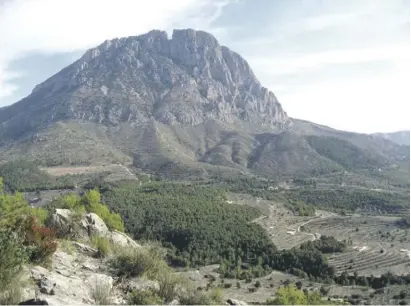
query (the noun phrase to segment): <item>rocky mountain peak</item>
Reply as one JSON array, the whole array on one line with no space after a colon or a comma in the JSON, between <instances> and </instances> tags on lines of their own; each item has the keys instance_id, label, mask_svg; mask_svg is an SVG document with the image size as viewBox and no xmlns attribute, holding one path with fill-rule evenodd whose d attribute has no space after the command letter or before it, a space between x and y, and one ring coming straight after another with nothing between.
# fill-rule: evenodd
<instances>
[{"instance_id":1,"label":"rocky mountain peak","mask_svg":"<svg viewBox=\"0 0 411 306\"><path fill-rule=\"evenodd\" d=\"M36 87L30 96L10 107L0 115L0 123L5 127L17 126L21 129L21 122L27 121L30 127L42 125L61 120L83 120L101 123L107 125L116 125L122 122L144 123L154 120L168 125L179 124L188 124L193 125L212 120L228 123L245 123L272 128L286 128L291 122L272 92L261 86L247 62L239 55L228 48L220 45L216 38L206 32L186 29L173 31L170 39L165 31L154 30L142 35L108 40L97 47L89 50L77 61Z\"/></svg>"}]
</instances>

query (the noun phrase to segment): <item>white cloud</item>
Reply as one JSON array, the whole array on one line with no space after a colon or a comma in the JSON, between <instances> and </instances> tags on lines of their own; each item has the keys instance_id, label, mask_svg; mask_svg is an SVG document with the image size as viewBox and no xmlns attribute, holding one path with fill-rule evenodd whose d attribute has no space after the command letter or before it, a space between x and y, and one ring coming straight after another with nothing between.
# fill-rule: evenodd
<instances>
[{"instance_id":1,"label":"white cloud","mask_svg":"<svg viewBox=\"0 0 411 306\"><path fill-rule=\"evenodd\" d=\"M359 131L369 133L383 131L391 131L411 128L409 121L410 107L407 101L411 101L411 96L408 83L411 77L409 66L392 74L365 79L354 77L337 82L332 80L317 82L309 86L299 86L299 89L283 93L278 98L282 101L286 101L286 108L293 117L305 119L344 130Z\"/></svg>"},{"instance_id":2,"label":"white cloud","mask_svg":"<svg viewBox=\"0 0 411 306\"><path fill-rule=\"evenodd\" d=\"M385 46L378 48L350 49L344 50L336 50L285 57L284 56L274 57L266 57L252 56L248 57L252 67L263 70L270 71L274 74L291 74L300 73L312 69L319 69L328 64L352 64L368 62L384 61L407 62L410 58L411 51L410 44L403 43L401 44L390 46Z\"/></svg>"},{"instance_id":3,"label":"white cloud","mask_svg":"<svg viewBox=\"0 0 411 306\"><path fill-rule=\"evenodd\" d=\"M11 94L16 87L9 83L10 77L6 78L7 74L11 72L7 70L9 63L31 52L49 53L66 52L86 49L101 43L107 39L141 34L153 29L171 30L174 24L180 24L189 27L207 29L211 21L218 17L227 1L221 0L208 1L204 0L152 0L148 1L132 0L13 0L4 2L0 15L0 95L5 96ZM191 15L192 19L186 20L187 15ZM205 10L208 14L204 14Z\"/></svg>"},{"instance_id":4,"label":"white cloud","mask_svg":"<svg viewBox=\"0 0 411 306\"><path fill-rule=\"evenodd\" d=\"M268 20L255 20L244 28L242 20L248 17L246 10L242 16L233 16L223 10L228 3L253 0L159 0L8 0L3 8L0 7L0 97L12 94L16 88L7 66L10 61L31 52L50 53L80 50L95 46L106 39L140 34L155 28L169 31L174 28L185 28L190 27L211 32L224 44L245 57L263 85L273 90L289 115L319 122L343 129L361 131L386 131L406 126L409 120L406 115L410 96L407 81L410 77L409 6L404 0L302 0L300 7L292 6L285 1L267 1L265 8L255 7L254 18L259 17L258 10L265 10L260 16L268 16ZM225 25L217 28L211 23L220 17ZM270 18L269 9L276 18ZM344 74L338 71L343 66ZM248 28L252 23L256 28Z\"/></svg>"},{"instance_id":5,"label":"white cloud","mask_svg":"<svg viewBox=\"0 0 411 306\"><path fill-rule=\"evenodd\" d=\"M411 55L409 29L410 17L406 2L394 0L388 1L376 0L318 1L303 1L304 9L289 10L282 14L280 23L273 19L266 27L267 31L260 31L254 37L236 40L233 45L244 55L263 85L273 90L282 105L290 116L329 125L341 129L365 132L388 131L409 128L409 103L411 99L409 83L411 76L410 54Z\"/></svg>"}]
</instances>

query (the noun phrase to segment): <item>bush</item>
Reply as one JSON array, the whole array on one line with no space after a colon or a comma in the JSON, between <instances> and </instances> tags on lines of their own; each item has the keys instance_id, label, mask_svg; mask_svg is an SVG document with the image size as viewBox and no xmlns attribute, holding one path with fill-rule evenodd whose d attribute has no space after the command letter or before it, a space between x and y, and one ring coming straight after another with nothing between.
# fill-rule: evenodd
<instances>
[{"instance_id":1,"label":"bush","mask_svg":"<svg viewBox=\"0 0 411 306\"><path fill-rule=\"evenodd\" d=\"M39 226L35 217L31 216L24 221L22 229L25 234L25 239L23 244L27 246L27 250L29 253L29 258L31 262L38 263L42 263L48 260L52 254L56 251L57 247L57 242L56 233L54 229Z\"/></svg>"},{"instance_id":2,"label":"bush","mask_svg":"<svg viewBox=\"0 0 411 306\"><path fill-rule=\"evenodd\" d=\"M20 303L23 299L23 294L20 282L16 280L9 284L8 283L7 289L3 288L0 289L0 305L16 305Z\"/></svg>"},{"instance_id":3,"label":"bush","mask_svg":"<svg viewBox=\"0 0 411 306\"><path fill-rule=\"evenodd\" d=\"M178 290L182 288L182 284L183 282L181 278L176 275L167 267L161 269L158 274L154 279L158 281L160 289L156 290L157 295L161 297L166 303L170 302L178 296Z\"/></svg>"},{"instance_id":4,"label":"bush","mask_svg":"<svg viewBox=\"0 0 411 306\"><path fill-rule=\"evenodd\" d=\"M210 297L214 304L218 304L217 305L222 303L222 293L220 288L216 288L210 293Z\"/></svg>"},{"instance_id":5,"label":"bush","mask_svg":"<svg viewBox=\"0 0 411 306\"><path fill-rule=\"evenodd\" d=\"M8 289L8 287L19 274L21 271L24 264L28 259L25 249L22 243L23 242L16 234L9 231L0 231L0 244L1 248L0 255L0 291Z\"/></svg>"},{"instance_id":6,"label":"bush","mask_svg":"<svg viewBox=\"0 0 411 306\"><path fill-rule=\"evenodd\" d=\"M114 272L117 276L132 277L136 277L147 276L148 278L155 279L164 268L167 267L166 263L162 257L162 255L159 250L154 247L143 247L145 248L128 249L124 249L122 253L118 254L115 258L111 259L109 263L110 267L114 270Z\"/></svg>"},{"instance_id":7,"label":"bush","mask_svg":"<svg viewBox=\"0 0 411 306\"><path fill-rule=\"evenodd\" d=\"M303 291L296 288L295 286L290 285L279 288L276 294L274 299L268 299L266 302L267 305L318 305L323 304L322 301L321 296L318 292L314 292L310 293L307 291Z\"/></svg>"},{"instance_id":8,"label":"bush","mask_svg":"<svg viewBox=\"0 0 411 306\"><path fill-rule=\"evenodd\" d=\"M0 189L0 229L5 229L16 230L18 223L24 220L25 216L29 215L30 208L21 193L16 193L12 195L4 194L2 189Z\"/></svg>"},{"instance_id":9,"label":"bush","mask_svg":"<svg viewBox=\"0 0 411 306\"><path fill-rule=\"evenodd\" d=\"M96 190L91 190L87 192L84 195L81 200L85 205L88 212L96 213L100 217L101 217L107 226L111 230L116 230L124 232L124 224L122 219L120 215L115 213L111 213L108 207L100 202L101 200L100 193Z\"/></svg>"},{"instance_id":10,"label":"bush","mask_svg":"<svg viewBox=\"0 0 411 306\"><path fill-rule=\"evenodd\" d=\"M154 292L150 290L134 290L129 294L127 304L130 305L159 305L163 304L163 300Z\"/></svg>"},{"instance_id":11,"label":"bush","mask_svg":"<svg viewBox=\"0 0 411 306\"><path fill-rule=\"evenodd\" d=\"M326 253L343 252L346 250L347 246L346 242L342 242L335 239L334 237L330 236L321 236L320 240L310 241L304 242L300 247L301 250L311 250L316 249L318 250L322 253Z\"/></svg>"},{"instance_id":12,"label":"bush","mask_svg":"<svg viewBox=\"0 0 411 306\"><path fill-rule=\"evenodd\" d=\"M46 209L42 208L31 208L30 210L30 214L34 217L35 217L37 221L40 226L45 226L45 223L48 217L48 212Z\"/></svg>"},{"instance_id":13,"label":"bush","mask_svg":"<svg viewBox=\"0 0 411 306\"><path fill-rule=\"evenodd\" d=\"M179 303L182 305L213 305L213 302L210 296L206 294L190 291L185 295L181 296L179 299Z\"/></svg>"},{"instance_id":14,"label":"bush","mask_svg":"<svg viewBox=\"0 0 411 306\"><path fill-rule=\"evenodd\" d=\"M110 243L107 238L101 236L95 235L94 234L91 238L91 240L93 247L97 249L97 257L103 258L107 257L111 250L110 249Z\"/></svg>"},{"instance_id":15,"label":"bush","mask_svg":"<svg viewBox=\"0 0 411 306\"><path fill-rule=\"evenodd\" d=\"M90 289L90 294L96 305L108 305L112 304L112 297L111 299L112 293L112 288L110 283L102 281L102 280L96 278L96 282L95 283Z\"/></svg>"},{"instance_id":16,"label":"bush","mask_svg":"<svg viewBox=\"0 0 411 306\"><path fill-rule=\"evenodd\" d=\"M184 294L179 296L179 301L180 305L217 305L222 304L221 296L221 292L219 288L218 288L208 293L196 292L190 289L188 289L187 293Z\"/></svg>"},{"instance_id":17,"label":"bush","mask_svg":"<svg viewBox=\"0 0 411 306\"><path fill-rule=\"evenodd\" d=\"M120 215L116 213L110 212L109 208L105 205L101 203L101 199L100 194L96 189L88 191L81 197L76 194L72 193L68 194L57 200L51 205L54 207L59 207L69 209L77 215L82 215L87 212L91 212L97 214L105 223L110 230L116 230L124 232L124 224L122 219Z\"/></svg>"}]
</instances>

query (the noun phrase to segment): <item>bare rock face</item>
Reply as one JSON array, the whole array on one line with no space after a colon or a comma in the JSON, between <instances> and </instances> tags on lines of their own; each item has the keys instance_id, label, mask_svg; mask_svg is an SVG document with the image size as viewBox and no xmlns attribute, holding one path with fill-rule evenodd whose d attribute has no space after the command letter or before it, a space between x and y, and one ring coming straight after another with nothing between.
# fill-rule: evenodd
<instances>
[{"instance_id":1,"label":"bare rock face","mask_svg":"<svg viewBox=\"0 0 411 306\"><path fill-rule=\"evenodd\" d=\"M128 236L125 234L121 232L115 230L113 231L108 233L107 236L107 237L112 243L121 247L126 247L131 248L129 247L136 248L141 247L141 246Z\"/></svg>"},{"instance_id":2,"label":"bare rock face","mask_svg":"<svg viewBox=\"0 0 411 306\"><path fill-rule=\"evenodd\" d=\"M211 35L205 32L188 29L174 31L170 40L165 32L155 30L143 35L106 41L98 47L89 50L77 61L36 87L30 96L0 112L0 123L6 134L8 129L13 128L15 133L23 133L29 128L47 125L58 120L77 119L112 125L128 122L142 123L155 120L168 125L179 124L195 125L211 119L229 123L247 122L272 127L287 127L291 122L272 92L261 86L247 62L238 54L223 46Z\"/></svg>"},{"instance_id":3,"label":"bare rock face","mask_svg":"<svg viewBox=\"0 0 411 306\"><path fill-rule=\"evenodd\" d=\"M56 232L58 236L64 236L68 235L71 231L72 219L72 213L73 212L68 209L55 209L55 213L51 215L50 222L50 226L56 229Z\"/></svg>"},{"instance_id":4,"label":"bare rock face","mask_svg":"<svg viewBox=\"0 0 411 306\"><path fill-rule=\"evenodd\" d=\"M245 302L233 299L228 299L227 302L228 305L247 305L247 303L245 303Z\"/></svg>"},{"instance_id":5,"label":"bare rock face","mask_svg":"<svg viewBox=\"0 0 411 306\"><path fill-rule=\"evenodd\" d=\"M106 236L108 234L109 230L105 223L104 222L97 214L93 213L89 213L85 215L81 221L81 223L85 230L87 230L88 234L90 237L94 235L102 236Z\"/></svg>"}]
</instances>

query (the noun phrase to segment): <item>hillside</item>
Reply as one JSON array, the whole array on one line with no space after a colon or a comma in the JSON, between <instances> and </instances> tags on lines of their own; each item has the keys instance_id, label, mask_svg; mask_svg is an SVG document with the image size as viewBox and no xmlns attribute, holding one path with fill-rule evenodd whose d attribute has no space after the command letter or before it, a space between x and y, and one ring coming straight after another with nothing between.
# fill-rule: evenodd
<instances>
[{"instance_id":1,"label":"hillside","mask_svg":"<svg viewBox=\"0 0 411 306\"><path fill-rule=\"evenodd\" d=\"M406 131L400 131L389 133L378 133L374 134L374 135L388 139L398 144L403 145L410 146L410 131L408 130L404 130Z\"/></svg>"},{"instance_id":2,"label":"hillside","mask_svg":"<svg viewBox=\"0 0 411 306\"><path fill-rule=\"evenodd\" d=\"M0 159L4 162L24 158L48 167L62 165L95 165L119 163L164 176L182 178L208 178L224 174L230 176L261 176L276 180L295 177L316 177L345 171L370 178L388 172L392 178L409 173L409 148L377 136L345 132L288 117L275 95L260 84L246 61L238 54L223 46L209 33L191 30L175 30L170 39L165 32L154 31L138 36L111 40L89 50L78 60L36 87L30 95L10 106L0 109ZM386 178L377 179L386 183Z\"/></svg>"}]
</instances>

